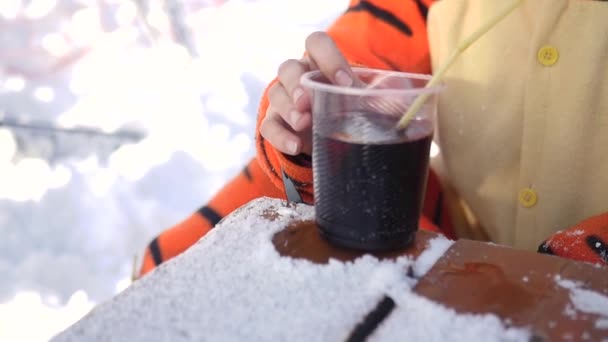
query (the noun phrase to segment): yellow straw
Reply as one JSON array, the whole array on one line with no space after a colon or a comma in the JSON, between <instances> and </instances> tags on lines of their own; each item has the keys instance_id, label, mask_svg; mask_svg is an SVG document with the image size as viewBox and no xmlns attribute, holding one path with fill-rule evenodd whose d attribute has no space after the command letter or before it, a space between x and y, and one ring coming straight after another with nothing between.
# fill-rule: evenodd
<instances>
[{"instance_id":1,"label":"yellow straw","mask_svg":"<svg viewBox=\"0 0 608 342\"><path fill-rule=\"evenodd\" d=\"M476 31L469 36L459 44L446 61L433 76L430 81L426 84L425 88L429 88L434 86L441 80L448 69L460 55L463 52L479 38L487 32L522 3L524 0L514 0L504 9L498 13L484 24ZM409 123L415 114L428 98L431 94L422 94L416 98L416 99L400 120L396 126L400 129L405 128Z\"/></svg>"}]
</instances>

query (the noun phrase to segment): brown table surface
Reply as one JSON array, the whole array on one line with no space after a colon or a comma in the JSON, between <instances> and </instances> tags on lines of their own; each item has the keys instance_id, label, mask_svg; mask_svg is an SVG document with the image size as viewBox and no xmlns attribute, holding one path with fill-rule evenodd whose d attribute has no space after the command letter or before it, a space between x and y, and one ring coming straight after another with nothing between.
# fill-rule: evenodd
<instances>
[{"instance_id":1,"label":"brown table surface","mask_svg":"<svg viewBox=\"0 0 608 342\"><path fill-rule=\"evenodd\" d=\"M570 301L570 290L559 285L556 279L564 279L577 282L583 290L591 290L608 297L608 268L537 253L519 250L494 244L467 240L457 240L418 282L413 291L462 313L492 313L501 318L506 325L529 328L538 340L583 340L598 341L608 338L608 330L595 325L602 316L579 311ZM297 258L304 258L316 263L327 263L330 258L346 261L355 259L365 253L357 251L338 248L325 241L318 233L314 221L296 221L274 236L273 241L276 249L281 255ZM404 255L416 257L422 253L430 239L437 236L433 233L419 230L414 244L406 249L381 253L370 253L381 259L392 258Z\"/></svg>"}]
</instances>

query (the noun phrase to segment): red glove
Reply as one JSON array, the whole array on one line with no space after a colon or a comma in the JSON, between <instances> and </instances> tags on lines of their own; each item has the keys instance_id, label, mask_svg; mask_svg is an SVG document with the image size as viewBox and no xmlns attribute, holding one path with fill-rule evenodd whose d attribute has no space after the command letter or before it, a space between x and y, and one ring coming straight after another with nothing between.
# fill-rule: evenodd
<instances>
[{"instance_id":1,"label":"red glove","mask_svg":"<svg viewBox=\"0 0 608 342\"><path fill-rule=\"evenodd\" d=\"M560 256L566 258L602 265L608 265L608 212L600 215L589 218L574 226L562 231L557 232L539 246L538 252Z\"/></svg>"}]
</instances>

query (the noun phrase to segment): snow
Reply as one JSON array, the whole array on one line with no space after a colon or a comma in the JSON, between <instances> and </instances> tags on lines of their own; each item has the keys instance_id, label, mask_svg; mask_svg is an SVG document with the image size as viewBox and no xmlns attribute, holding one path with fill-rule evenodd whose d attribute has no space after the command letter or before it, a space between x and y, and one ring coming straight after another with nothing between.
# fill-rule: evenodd
<instances>
[{"instance_id":1,"label":"snow","mask_svg":"<svg viewBox=\"0 0 608 342\"><path fill-rule=\"evenodd\" d=\"M257 106L263 87L273 78L281 61L302 55L304 37L314 30L322 29L346 8L347 1L303 0L232 0L221 6L209 6L213 1L179 1L189 6L184 19L189 27L199 56L191 57L185 47L172 40L158 1L149 1L158 36L155 44L146 38L132 1L31 0L1 0L0 9L1 32L0 39L0 120L9 123L51 125L70 129L84 127L111 134L128 130L140 134L144 139L129 141L86 134L43 134L0 126L0 303L0 341L44 341L81 317L91 308L117 294L130 280L134 255L140 258L146 244L160 231L176 223L204 204L226 181L236 175L254 153L253 136ZM75 305L71 298L84 298L83 305ZM81 56L69 64L62 63L74 56Z\"/></svg>"},{"instance_id":2,"label":"snow","mask_svg":"<svg viewBox=\"0 0 608 342\"><path fill-rule=\"evenodd\" d=\"M88 312L89 312L94 305L88 298L84 291L80 290L72 295L64 305L59 305L58 298L54 297L49 300L45 303L38 292L28 291L19 292L15 297L11 303L0 304L0 330L2 333L3 341L39 341L46 340L58 332L56 327L60 327L75 322ZM27 339L21 339L24 335L23 331L28 331ZM37 324L37 322L47 322L47 324ZM34 327L32 323L36 324Z\"/></svg>"},{"instance_id":3,"label":"snow","mask_svg":"<svg viewBox=\"0 0 608 342\"><path fill-rule=\"evenodd\" d=\"M568 304L566 313L576 312L573 309L582 312L599 315L595 325L599 329L608 329L608 325L606 323L608 320L608 296L589 290L583 288L583 284L556 276L555 279L556 283L561 287L570 290L569 298L572 305Z\"/></svg>"},{"instance_id":4,"label":"snow","mask_svg":"<svg viewBox=\"0 0 608 342\"><path fill-rule=\"evenodd\" d=\"M570 231L566 233L566 235L571 236L579 236L584 234L586 232L582 229L578 229L576 230Z\"/></svg>"},{"instance_id":5,"label":"snow","mask_svg":"<svg viewBox=\"0 0 608 342\"><path fill-rule=\"evenodd\" d=\"M434 239L430 241L430 247L421 254L418 258L413 268L415 277L419 278L425 275L439 258L453 244L453 240L443 239Z\"/></svg>"},{"instance_id":6,"label":"snow","mask_svg":"<svg viewBox=\"0 0 608 342\"><path fill-rule=\"evenodd\" d=\"M328 341L345 340L352 329L386 294L398 304L395 309L369 338L375 341L412 340L445 341L477 340L482 335L485 341L528 341L528 333L524 330L504 327L496 316L459 314L413 293L411 289L417 280L406 276L408 266L424 271L440 257L450 242L444 238L436 238L429 243L429 251L415 261L407 257L381 261L367 254L349 263L333 260L323 266L306 260L281 257L276 251L271 240L273 235L294 220L314 218L314 209L302 204L285 209L282 201L265 198L250 203L222 221L215 229L182 255L163 265L144 278L136 282L115 298L96 307L90 314L55 338L55 342L90 340L135 341L165 340L176 341L196 341L205 340L232 341L253 340ZM269 206L279 215L273 222L261 217Z\"/></svg>"},{"instance_id":7,"label":"snow","mask_svg":"<svg viewBox=\"0 0 608 342\"><path fill-rule=\"evenodd\" d=\"M608 330L608 319L598 319L595 323L595 328L598 329L604 329Z\"/></svg>"}]
</instances>

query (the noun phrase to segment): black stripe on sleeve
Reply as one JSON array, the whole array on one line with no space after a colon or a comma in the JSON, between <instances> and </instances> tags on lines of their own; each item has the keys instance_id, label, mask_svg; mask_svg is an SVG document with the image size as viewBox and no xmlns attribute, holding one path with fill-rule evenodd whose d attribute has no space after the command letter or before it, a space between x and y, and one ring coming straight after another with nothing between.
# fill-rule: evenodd
<instances>
[{"instance_id":1,"label":"black stripe on sleeve","mask_svg":"<svg viewBox=\"0 0 608 342\"><path fill-rule=\"evenodd\" d=\"M242 172L246 179L250 182L252 181L252 176L248 166L245 166Z\"/></svg>"},{"instance_id":2,"label":"black stripe on sleeve","mask_svg":"<svg viewBox=\"0 0 608 342\"><path fill-rule=\"evenodd\" d=\"M425 6L422 2L422 0L415 0L416 4L418 7L418 9L423 19L426 21L426 20L428 13L428 7Z\"/></svg>"},{"instance_id":3,"label":"black stripe on sleeve","mask_svg":"<svg viewBox=\"0 0 608 342\"><path fill-rule=\"evenodd\" d=\"M603 261L608 264L608 244L599 238L599 237L592 235L586 237L586 242L589 247L596 253L597 253L602 260Z\"/></svg>"},{"instance_id":4,"label":"black stripe on sleeve","mask_svg":"<svg viewBox=\"0 0 608 342\"><path fill-rule=\"evenodd\" d=\"M356 5L347 9L346 13L351 12L357 12L364 11L368 12L375 17L381 20L394 27L401 32L408 36L412 36L412 32L411 28L392 13L375 5L368 1L362 0Z\"/></svg>"},{"instance_id":5,"label":"black stripe on sleeve","mask_svg":"<svg viewBox=\"0 0 608 342\"><path fill-rule=\"evenodd\" d=\"M223 217L216 212L216 211L211 208L207 206L204 206L197 211L204 217L214 226L218 223L220 222Z\"/></svg>"},{"instance_id":6,"label":"black stripe on sleeve","mask_svg":"<svg viewBox=\"0 0 608 342\"><path fill-rule=\"evenodd\" d=\"M161 252L160 247L158 243L158 238L154 238L150 243L148 247L155 265L156 266L160 265L163 261Z\"/></svg>"}]
</instances>

